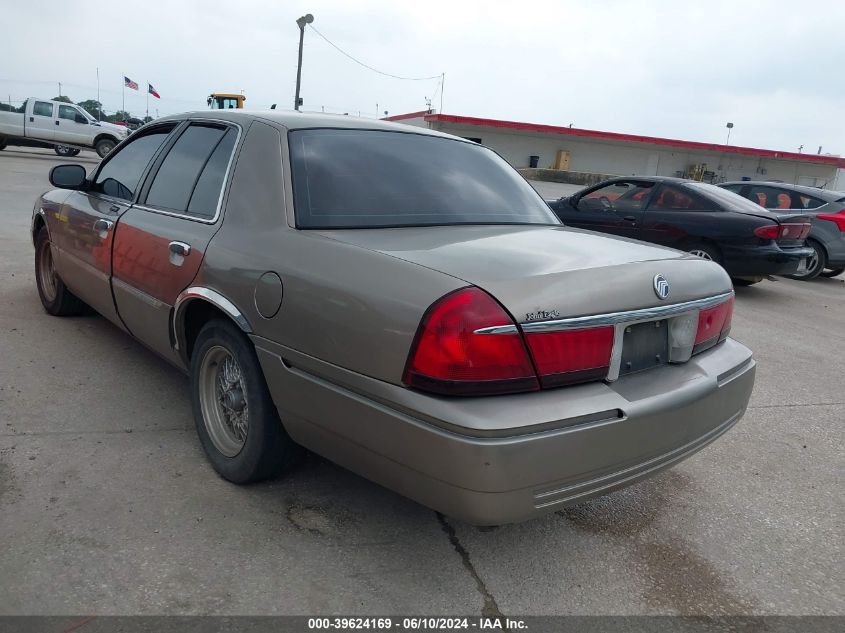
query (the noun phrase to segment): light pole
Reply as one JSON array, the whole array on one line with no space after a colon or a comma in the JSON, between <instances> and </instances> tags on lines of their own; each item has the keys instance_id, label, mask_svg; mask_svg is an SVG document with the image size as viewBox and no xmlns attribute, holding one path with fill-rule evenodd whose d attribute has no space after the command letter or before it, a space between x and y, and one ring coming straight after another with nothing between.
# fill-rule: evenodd
<instances>
[{"instance_id":1,"label":"light pole","mask_svg":"<svg viewBox=\"0 0 845 633\"><path fill-rule=\"evenodd\" d=\"M312 14L307 14L295 20L300 30L297 73L296 80L296 86L294 110L298 111L302 102L300 95L301 74L303 49L304 31L305 25L313 22L314 18Z\"/></svg>"},{"instance_id":2,"label":"light pole","mask_svg":"<svg viewBox=\"0 0 845 633\"><path fill-rule=\"evenodd\" d=\"M729 145L729 143L731 131L734 126L735 125L731 122L727 122L726 127L728 130L727 136L726 145Z\"/></svg>"}]
</instances>

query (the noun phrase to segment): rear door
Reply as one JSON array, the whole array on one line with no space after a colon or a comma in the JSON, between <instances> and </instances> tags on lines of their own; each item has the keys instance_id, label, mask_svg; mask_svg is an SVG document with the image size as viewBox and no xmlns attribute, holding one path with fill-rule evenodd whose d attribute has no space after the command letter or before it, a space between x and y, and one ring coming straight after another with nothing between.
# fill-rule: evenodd
<instances>
[{"instance_id":1,"label":"rear door","mask_svg":"<svg viewBox=\"0 0 845 633\"><path fill-rule=\"evenodd\" d=\"M577 198L577 202L563 213L558 213L559 217L568 225L638 239L645 206L654 187L654 182L630 180L614 182L604 186L590 190Z\"/></svg>"},{"instance_id":2,"label":"rear door","mask_svg":"<svg viewBox=\"0 0 845 633\"><path fill-rule=\"evenodd\" d=\"M114 228L119 219L131 205L144 174L156 154L175 127L175 122L151 129L132 139L102 162L86 191L73 191L65 201L58 219L65 224L64 230L55 232L59 271L63 280L74 293L100 313L114 322L119 322L115 308L110 285Z\"/></svg>"},{"instance_id":3,"label":"rear door","mask_svg":"<svg viewBox=\"0 0 845 633\"><path fill-rule=\"evenodd\" d=\"M30 138L42 140L53 140L55 136L56 121L55 104L49 101L32 100L32 108L26 115L26 136Z\"/></svg>"},{"instance_id":4,"label":"rear door","mask_svg":"<svg viewBox=\"0 0 845 633\"><path fill-rule=\"evenodd\" d=\"M220 225L223 194L239 134L239 128L225 123L196 121L181 128L156 161L139 198L139 203L121 217L115 236L112 286L119 315L132 334L164 357L176 360L169 335L171 311L180 292L189 286L196 276L208 244Z\"/></svg>"},{"instance_id":5,"label":"rear door","mask_svg":"<svg viewBox=\"0 0 845 633\"><path fill-rule=\"evenodd\" d=\"M688 251L688 246L703 239L714 238L720 231L719 226L721 209L716 203L684 186L672 183L662 183L655 191L648 204L642 223L641 239L651 242Z\"/></svg>"}]
</instances>

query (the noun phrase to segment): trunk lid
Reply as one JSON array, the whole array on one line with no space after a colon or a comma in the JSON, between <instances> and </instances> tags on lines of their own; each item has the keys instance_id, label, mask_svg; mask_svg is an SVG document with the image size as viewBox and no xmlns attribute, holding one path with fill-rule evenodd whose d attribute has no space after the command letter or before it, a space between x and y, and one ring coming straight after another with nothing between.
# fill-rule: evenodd
<instances>
[{"instance_id":1,"label":"trunk lid","mask_svg":"<svg viewBox=\"0 0 845 633\"><path fill-rule=\"evenodd\" d=\"M645 243L562 226L458 226L321 231L321 235L442 272L484 289L500 301L518 322L607 313L670 304L719 294L731 290L730 279L719 265L681 252ZM655 275L662 275L669 282L670 294L665 300L659 300L654 289Z\"/></svg>"}]
</instances>

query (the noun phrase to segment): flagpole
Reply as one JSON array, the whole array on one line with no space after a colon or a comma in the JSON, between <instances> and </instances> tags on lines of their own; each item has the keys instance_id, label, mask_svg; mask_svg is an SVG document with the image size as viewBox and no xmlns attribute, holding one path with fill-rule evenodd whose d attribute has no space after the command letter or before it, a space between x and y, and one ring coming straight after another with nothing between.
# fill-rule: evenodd
<instances>
[{"instance_id":1,"label":"flagpole","mask_svg":"<svg viewBox=\"0 0 845 633\"><path fill-rule=\"evenodd\" d=\"M125 89L126 77L124 74L124 79L122 83L122 110L125 114Z\"/></svg>"},{"instance_id":2,"label":"flagpole","mask_svg":"<svg viewBox=\"0 0 845 633\"><path fill-rule=\"evenodd\" d=\"M150 85L148 82L148 89L146 93L146 116L148 119L149 115L149 91Z\"/></svg>"},{"instance_id":3,"label":"flagpole","mask_svg":"<svg viewBox=\"0 0 845 633\"><path fill-rule=\"evenodd\" d=\"M98 108L98 121L101 120L101 109L102 109L100 101L100 86L99 69L97 66L96 70L97 74L97 101L99 105Z\"/></svg>"}]
</instances>

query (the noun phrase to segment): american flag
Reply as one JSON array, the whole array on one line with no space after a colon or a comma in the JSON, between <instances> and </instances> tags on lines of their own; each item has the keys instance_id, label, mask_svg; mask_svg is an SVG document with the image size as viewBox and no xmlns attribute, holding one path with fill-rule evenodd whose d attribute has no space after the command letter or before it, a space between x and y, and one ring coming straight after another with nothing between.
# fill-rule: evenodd
<instances>
[{"instance_id":1,"label":"american flag","mask_svg":"<svg viewBox=\"0 0 845 633\"><path fill-rule=\"evenodd\" d=\"M139 87L138 83L133 81L129 78L125 76L124 77L124 86L137 91Z\"/></svg>"}]
</instances>

